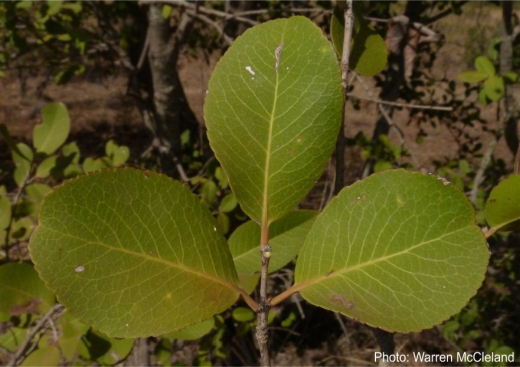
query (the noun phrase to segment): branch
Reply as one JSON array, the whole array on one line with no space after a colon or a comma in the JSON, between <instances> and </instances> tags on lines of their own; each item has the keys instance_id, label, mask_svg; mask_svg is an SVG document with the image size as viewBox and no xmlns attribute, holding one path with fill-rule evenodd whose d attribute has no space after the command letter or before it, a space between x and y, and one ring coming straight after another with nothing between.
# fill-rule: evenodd
<instances>
[{"instance_id":1,"label":"branch","mask_svg":"<svg viewBox=\"0 0 520 367\"><path fill-rule=\"evenodd\" d=\"M387 105L400 107L414 109L427 109L434 110L449 111L453 111L452 107L439 106L433 105L420 105L410 104L380 100L375 98L370 97L358 96L352 93L349 93L348 96L355 99L361 100L365 100L373 102L379 104L383 104Z\"/></svg>"},{"instance_id":2,"label":"branch","mask_svg":"<svg viewBox=\"0 0 520 367\"><path fill-rule=\"evenodd\" d=\"M183 0L159 0L158 3L166 3L171 5L175 5L185 7L194 11L198 9L198 12L203 13L207 15L214 15L225 18L230 15L225 12L220 11L213 9L206 8L202 6L193 4ZM240 16L235 16L234 18L239 21L250 24L251 25L255 25L259 23L259 22Z\"/></svg>"},{"instance_id":3,"label":"branch","mask_svg":"<svg viewBox=\"0 0 520 367\"><path fill-rule=\"evenodd\" d=\"M473 181L473 185L470 194L469 198L472 204L476 207L477 201L477 195L479 186L483 182L484 178L485 170L489 164L489 163L497 145L500 138L502 134L498 132L493 136L493 140L490 143L483 157L479 167Z\"/></svg>"},{"instance_id":4,"label":"branch","mask_svg":"<svg viewBox=\"0 0 520 367\"><path fill-rule=\"evenodd\" d=\"M216 29L219 34L224 40L228 47L233 43L233 38L232 38L226 34L218 24L206 16L198 13L189 9L188 8L187 13L190 15L206 23Z\"/></svg>"},{"instance_id":5,"label":"branch","mask_svg":"<svg viewBox=\"0 0 520 367\"><path fill-rule=\"evenodd\" d=\"M65 311L65 307L60 304L55 304L50 310L46 312L44 316L39 320L33 328L29 330L25 339L22 345L18 349L14 356L8 364L8 366L16 366L19 364L28 356L27 349L31 341L38 332L46 330L49 326L47 325L51 320L56 319Z\"/></svg>"},{"instance_id":6,"label":"branch","mask_svg":"<svg viewBox=\"0 0 520 367\"><path fill-rule=\"evenodd\" d=\"M354 17L352 0L347 0L344 10L344 36L341 63L343 95L342 116L342 120L336 144L336 149L335 153L336 159L336 172L334 186L334 193L337 194L343 189L344 185L345 153L345 112L348 88L349 86L348 76L349 68L350 49L354 22Z\"/></svg>"}]
</instances>

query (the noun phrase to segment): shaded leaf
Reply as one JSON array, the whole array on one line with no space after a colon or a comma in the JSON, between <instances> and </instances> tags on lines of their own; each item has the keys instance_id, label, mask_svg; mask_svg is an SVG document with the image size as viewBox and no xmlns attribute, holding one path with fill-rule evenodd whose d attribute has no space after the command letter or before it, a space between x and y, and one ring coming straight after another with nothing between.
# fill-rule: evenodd
<instances>
[{"instance_id":1,"label":"shaded leaf","mask_svg":"<svg viewBox=\"0 0 520 367\"><path fill-rule=\"evenodd\" d=\"M46 194L51 191L51 187L45 184L38 183L34 183L26 186L25 190L30 200L37 204L39 204L43 199Z\"/></svg>"},{"instance_id":2,"label":"shaded leaf","mask_svg":"<svg viewBox=\"0 0 520 367\"><path fill-rule=\"evenodd\" d=\"M195 340L199 339L203 336L210 332L214 326L215 322L213 317L209 319L201 322L190 326L175 332L169 333L162 336L164 338L178 339L185 340Z\"/></svg>"},{"instance_id":3,"label":"shaded leaf","mask_svg":"<svg viewBox=\"0 0 520 367\"><path fill-rule=\"evenodd\" d=\"M249 308L243 307L238 307L234 309L233 308L232 315L233 319L239 322L248 322L254 320L255 316L256 316L254 312Z\"/></svg>"},{"instance_id":4,"label":"shaded leaf","mask_svg":"<svg viewBox=\"0 0 520 367\"><path fill-rule=\"evenodd\" d=\"M502 231L516 231L520 230L520 175L511 175L499 183L491 192L489 197L486 202L486 208L485 210L487 223L492 227L496 227Z\"/></svg>"},{"instance_id":5,"label":"shaded leaf","mask_svg":"<svg viewBox=\"0 0 520 367\"><path fill-rule=\"evenodd\" d=\"M11 151L13 151L21 157L29 161L32 161L32 156L31 154L31 159L29 156L25 156L25 154L19 149L17 145L12 138L5 124L0 124L0 133L3 137Z\"/></svg>"},{"instance_id":6,"label":"shaded leaf","mask_svg":"<svg viewBox=\"0 0 520 367\"><path fill-rule=\"evenodd\" d=\"M0 196L0 229L4 229L7 228L10 222L11 218L11 204L10 200L6 197L4 196Z\"/></svg>"},{"instance_id":7,"label":"shaded leaf","mask_svg":"<svg viewBox=\"0 0 520 367\"><path fill-rule=\"evenodd\" d=\"M385 42L376 30L368 23L357 9L356 3L354 5L355 21L352 38L352 43L349 64L350 69L361 75L368 76L373 76L381 72L385 67L387 63L388 54ZM344 13L342 7L336 5L331 22L331 36L337 54L341 58L343 50L344 36Z\"/></svg>"},{"instance_id":8,"label":"shaded leaf","mask_svg":"<svg viewBox=\"0 0 520 367\"><path fill-rule=\"evenodd\" d=\"M11 152L16 166L13 176L14 180L18 187L21 187L25 181L27 179L31 169L31 163L34 157L34 155L30 147L23 143L19 143L16 145L19 150ZM22 155L18 154L17 151L21 151Z\"/></svg>"},{"instance_id":9,"label":"shaded leaf","mask_svg":"<svg viewBox=\"0 0 520 367\"><path fill-rule=\"evenodd\" d=\"M236 199L232 193L225 196L220 203L219 208L220 211L226 213L233 211L237 205L237 203Z\"/></svg>"},{"instance_id":10,"label":"shaded leaf","mask_svg":"<svg viewBox=\"0 0 520 367\"><path fill-rule=\"evenodd\" d=\"M216 229L212 215L185 186L163 175L127 168L117 170L96 172L70 180L47 195L41 206L39 227L35 230L30 243L31 256L40 275L68 309L81 320L112 337L134 337L156 335L182 328L208 318L228 308L238 297L236 272L224 236Z\"/></svg>"},{"instance_id":11,"label":"shaded leaf","mask_svg":"<svg viewBox=\"0 0 520 367\"><path fill-rule=\"evenodd\" d=\"M101 159L94 159L89 157L84 160L83 165L83 169L85 173L88 173L100 170L107 167L106 163Z\"/></svg>"},{"instance_id":12,"label":"shaded leaf","mask_svg":"<svg viewBox=\"0 0 520 367\"><path fill-rule=\"evenodd\" d=\"M61 103L52 103L45 106L42 110L42 124L35 126L33 133L33 144L37 152L49 155L55 152L66 140L68 136L70 128L70 119L66 107Z\"/></svg>"},{"instance_id":13,"label":"shaded leaf","mask_svg":"<svg viewBox=\"0 0 520 367\"><path fill-rule=\"evenodd\" d=\"M295 258L303 245L306 236L316 218L317 212L308 210L302 210L290 213L272 224L270 227L269 242L272 248L272 255L270 259L269 270L271 272L278 270L286 265ZM240 278L242 287L248 291L254 289L258 275L261 269L260 242L260 226L256 223L250 221L240 226L233 232L228 241L235 265ZM241 273L245 276L240 277Z\"/></svg>"},{"instance_id":14,"label":"shaded leaf","mask_svg":"<svg viewBox=\"0 0 520 367\"><path fill-rule=\"evenodd\" d=\"M342 99L340 73L333 49L321 32L312 22L302 16L270 21L253 27L237 38L216 66L209 84L209 92L205 104L205 117L210 143L227 176L236 198L247 215L254 220L272 222L293 209L309 191L321 174L333 149L341 119Z\"/></svg>"},{"instance_id":15,"label":"shaded leaf","mask_svg":"<svg viewBox=\"0 0 520 367\"><path fill-rule=\"evenodd\" d=\"M321 307L339 312L373 326L389 331L405 332L418 331L440 323L459 311L477 291L485 276L489 255L484 236L475 223L473 208L463 193L453 186L428 175L398 170L377 173L342 190L317 218L298 257L295 275L295 287L306 300Z\"/></svg>"},{"instance_id":16,"label":"shaded leaf","mask_svg":"<svg viewBox=\"0 0 520 367\"><path fill-rule=\"evenodd\" d=\"M32 266L24 263L11 263L0 266L0 289L2 289L2 297L0 297L0 312L8 314L18 314L30 313L41 314L47 311L54 303L54 296L45 286Z\"/></svg>"},{"instance_id":17,"label":"shaded leaf","mask_svg":"<svg viewBox=\"0 0 520 367\"><path fill-rule=\"evenodd\" d=\"M484 83L483 91L490 100L495 102L499 100L504 96L505 90L505 86L504 81L502 77L494 76L490 76Z\"/></svg>"},{"instance_id":18,"label":"shaded leaf","mask_svg":"<svg viewBox=\"0 0 520 367\"><path fill-rule=\"evenodd\" d=\"M46 178L50 175L52 170L56 167L57 160L58 156L50 156L43 160L38 166L36 170L36 177L42 178Z\"/></svg>"}]
</instances>

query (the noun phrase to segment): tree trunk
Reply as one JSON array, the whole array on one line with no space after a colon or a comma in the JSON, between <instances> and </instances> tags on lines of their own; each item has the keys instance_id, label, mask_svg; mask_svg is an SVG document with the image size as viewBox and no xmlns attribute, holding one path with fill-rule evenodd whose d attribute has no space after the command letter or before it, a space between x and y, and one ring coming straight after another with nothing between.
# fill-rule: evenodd
<instances>
[{"instance_id":1,"label":"tree trunk","mask_svg":"<svg viewBox=\"0 0 520 367\"><path fill-rule=\"evenodd\" d=\"M175 28L170 25L170 19L165 19L162 14L162 4L150 4L148 12L148 59L152 77L154 110L153 119L150 123L156 136L156 143L162 152L167 153L171 151L175 154L179 154L181 147L180 137L184 127L196 121L194 116L188 105L177 71L177 62L181 48L184 42L186 35L190 30L192 22L191 17L186 13L180 12L178 23Z\"/></svg>"},{"instance_id":2,"label":"tree trunk","mask_svg":"<svg viewBox=\"0 0 520 367\"><path fill-rule=\"evenodd\" d=\"M504 106L505 111L504 120L504 131L507 144L514 156L518 152L520 136L520 130L518 125L518 121L520 106L514 96L514 90L516 86L508 83L505 87ZM513 3L510 1L503 1L502 4L504 28L501 39L500 48L500 74L502 75L513 70L513 47L514 35L512 21L512 11Z\"/></svg>"}]
</instances>

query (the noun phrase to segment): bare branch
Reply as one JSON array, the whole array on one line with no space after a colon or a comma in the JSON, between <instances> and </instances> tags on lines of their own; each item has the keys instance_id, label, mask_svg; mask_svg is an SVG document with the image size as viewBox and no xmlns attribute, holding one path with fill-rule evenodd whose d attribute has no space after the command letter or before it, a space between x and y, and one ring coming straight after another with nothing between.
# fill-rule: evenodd
<instances>
[{"instance_id":1,"label":"bare branch","mask_svg":"<svg viewBox=\"0 0 520 367\"><path fill-rule=\"evenodd\" d=\"M410 104L380 100L375 98L369 97L359 96L349 92L348 96L355 99L364 100L370 101L375 103L399 107L414 109L425 109L436 110L449 111L453 111L452 107L441 106L429 105L420 105Z\"/></svg>"},{"instance_id":2,"label":"bare branch","mask_svg":"<svg viewBox=\"0 0 520 367\"><path fill-rule=\"evenodd\" d=\"M16 366L22 362L29 354L31 349L27 349L30 343L36 334L45 330L49 327L51 320L56 319L65 311L65 307L60 304L55 304L50 310L46 312L44 316L38 321L34 327L29 330L23 344L19 347L14 356L8 364L8 366Z\"/></svg>"},{"instance_id":3,"label":"bare branch","mask_svg":"<svg viewBox=\"0 0 520 367\"><path fill-rule=\"evenodd\" d=\"M219 34L224 40L227 46L230 46L233 42L233 38L232 38L226 34L220 26L215 22L206 16L202 14L197 13L191 10L187 10L187 13L192 16L206 23L212 27L216 29Z\"/></svg>"}]
</instances>

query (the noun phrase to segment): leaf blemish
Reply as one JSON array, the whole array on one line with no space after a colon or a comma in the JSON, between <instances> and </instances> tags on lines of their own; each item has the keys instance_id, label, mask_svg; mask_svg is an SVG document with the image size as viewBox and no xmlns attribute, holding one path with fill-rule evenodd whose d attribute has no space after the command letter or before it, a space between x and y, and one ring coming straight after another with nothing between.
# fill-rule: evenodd
<instances>
[{"instance_id":1,"label":"leaf blemish","mask_svg":"<svg viewBox=\"0 0 520 367\"><path fill-rule=\"evenodd\" d=\"M331 275L334 271L332 268L330 271L325 274L325 277L327 277Z\"/></svg>"},{"instance_id":2,"label":"leaf blemish","mask_svg":"<svg viewBox=\"0 0 520 367\"><path fill-rule=\"evenodd\" d=\"M351 204L355 204L359 201L363 200L367 197L365 196L367 195L363 194L358 196L357 195L356 199L351 202Z\"/></svg>"},{"instance_id":3,"label":"leaf blemish","mask_svg":"<svg viewBox=\"0 0 520 367\"><path fill-rule=\"evenodd\" d=\"M346 309L350 309L354 308L354 304L351 302L346 300L343 296L339 295L333 295L330 299L332 302L341 304L342 307Z\"/></svg>"},{"instance_id":4,"label":"leaf blemish","mask_svg":"<svg viewBox=\"0 0 520 367\"><path fill-rule=\"evenodd\" d=\"M281 43L276 49L274 53L275 59L275 70L277 74L279 69L280 64L280 60L282 51L284 46L284 42L282 41Z\"/></svg>"},{"instance_id":5,"label":"leaf blemish","mask_svg":"<svg viewBox=\"0 0 520 367\"><path fill-rule=\"evenodd\" d=\"M245 68L250 74L254 76L256 73L252 70L251 66L246 66Z\"/></svg>"},{"instance_id":6,"label":"leaf blemish","mask_svg":"<svg viewBox=\"0 0 520 367\"><path fill-rule=\"evenodd\" d=\"M81 265L79 267L78 265L75 269L75 272L78 273L80 273L84 271L85 269L85 267Z\"/></svg>"},{"instance_id":7,"label":"leaf blemish","mask_svg":"<svg viewBox=\"0 0 520 367\"><path fill-rule=\"evenodd\" d=\"M495 203L496 201L496 199L492 199L488 201L491 203Z\"/></svg>"}]
</instances>

